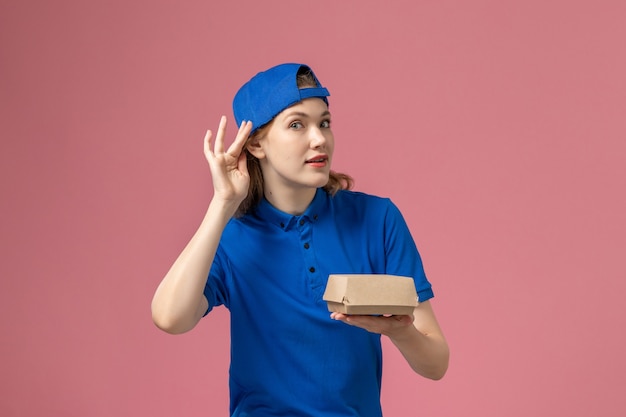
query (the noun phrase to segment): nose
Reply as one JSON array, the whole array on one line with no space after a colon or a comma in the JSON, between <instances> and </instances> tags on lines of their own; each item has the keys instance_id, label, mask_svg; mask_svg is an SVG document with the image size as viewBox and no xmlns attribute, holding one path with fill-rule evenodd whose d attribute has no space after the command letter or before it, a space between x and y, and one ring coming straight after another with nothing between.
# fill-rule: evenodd
<instances>
[{"instance_id":1,"label":"nose","mask_svg":"<svg viewBox=\"0 0 626 417\"><path fill-rule=\"evenodd\" d=\"M324 133L319 127L316 126L311 128L309 135L310 139L310 145L312 149L320 148L326 145L327 141L326 135Z\"/></svg>"}]
</instances>

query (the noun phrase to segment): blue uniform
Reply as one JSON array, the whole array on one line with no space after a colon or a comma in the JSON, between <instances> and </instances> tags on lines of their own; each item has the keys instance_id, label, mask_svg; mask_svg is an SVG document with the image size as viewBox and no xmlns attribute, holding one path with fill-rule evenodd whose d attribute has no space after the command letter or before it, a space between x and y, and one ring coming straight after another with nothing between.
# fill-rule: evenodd
<instances>
[{"instance_id":1,"label":"blue uniform","mask_svg":"<svg viewBox=\"0 0 626 417\"><path fill-rule=\"evenodd\" d=\"M332 417L346 416L381 417L380 395L382 368L382 355L379 335L333 320L322 297L329 274L387 274L414 277L420 302L433 297L431 286L425 276L420 256L402 215L390 200L352 191L340 191L332 197L319 188L314 199L304 214L295 216L279 211L264 200L250 213L240 218L231 219L224 231L209 275L204 293L211 308L224 304L231 312L230 412L232 416L241 417L299 416Z\"/></svg>"}]
</instances>

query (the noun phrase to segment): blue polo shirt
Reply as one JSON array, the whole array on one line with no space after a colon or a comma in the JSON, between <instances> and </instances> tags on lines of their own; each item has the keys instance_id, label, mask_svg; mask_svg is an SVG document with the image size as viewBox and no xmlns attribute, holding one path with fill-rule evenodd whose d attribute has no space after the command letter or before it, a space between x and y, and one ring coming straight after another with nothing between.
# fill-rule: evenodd
<instances>
[{"instance_id":1,"label":"blue polo shirt","mask_svg":"<svg viewBox=\"0 0 626 417\"><path fill-rule=\"evenodd\" d=\"M418 251L401 213L390 200L352 191L339 191L334 197L319 188L314 199L304 214L295 216L279 211L264 199L252 213L231 220L224 230L204 292L211 308L224 304L231 312L230 412L232 416L276 417L285 416L338 417L342 416L381 417L380 395L382 368L381 336L331 319L322 297L329 274L370 273L408 276L414 278L420 301L433 297L431 286L426 278Z\"/></svg>"}]
</instances>

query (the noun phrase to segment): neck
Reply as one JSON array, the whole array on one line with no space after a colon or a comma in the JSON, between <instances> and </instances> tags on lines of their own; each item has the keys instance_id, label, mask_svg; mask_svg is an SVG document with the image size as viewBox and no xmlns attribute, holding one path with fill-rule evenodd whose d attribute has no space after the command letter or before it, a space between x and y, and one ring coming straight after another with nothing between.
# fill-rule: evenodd
<instances>
[{"instance_id":1,"label":"neck","mask_svg":"<svg viewBox=\"0 0 626 417\"><path fill-rule=\"evenodd\" d=\"M294 215L301 215L309 206L316 194L316 188L305 187L297 189L290 189L278 190L265 188L264 195L271 205L283 212Z\"/></svg>"}]
</instances>

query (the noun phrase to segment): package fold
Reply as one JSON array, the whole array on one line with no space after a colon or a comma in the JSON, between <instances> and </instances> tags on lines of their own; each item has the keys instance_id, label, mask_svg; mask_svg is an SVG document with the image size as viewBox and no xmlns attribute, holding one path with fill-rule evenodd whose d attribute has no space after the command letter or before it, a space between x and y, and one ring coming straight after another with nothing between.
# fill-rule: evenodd
<instances>
[{"instance_id":1,"label":"package fold","mask_svg":"<svg viewBox=\"0 0 626 417\"><path fill-rule=\"evenodd\" d=\"M413 278L382 274L333 274L329 276L323 298L327 303L329 311L347 314L370 315L404 315L411 314L413 310L418 304L418 299Z\"/></svg>"}]
</instances>

